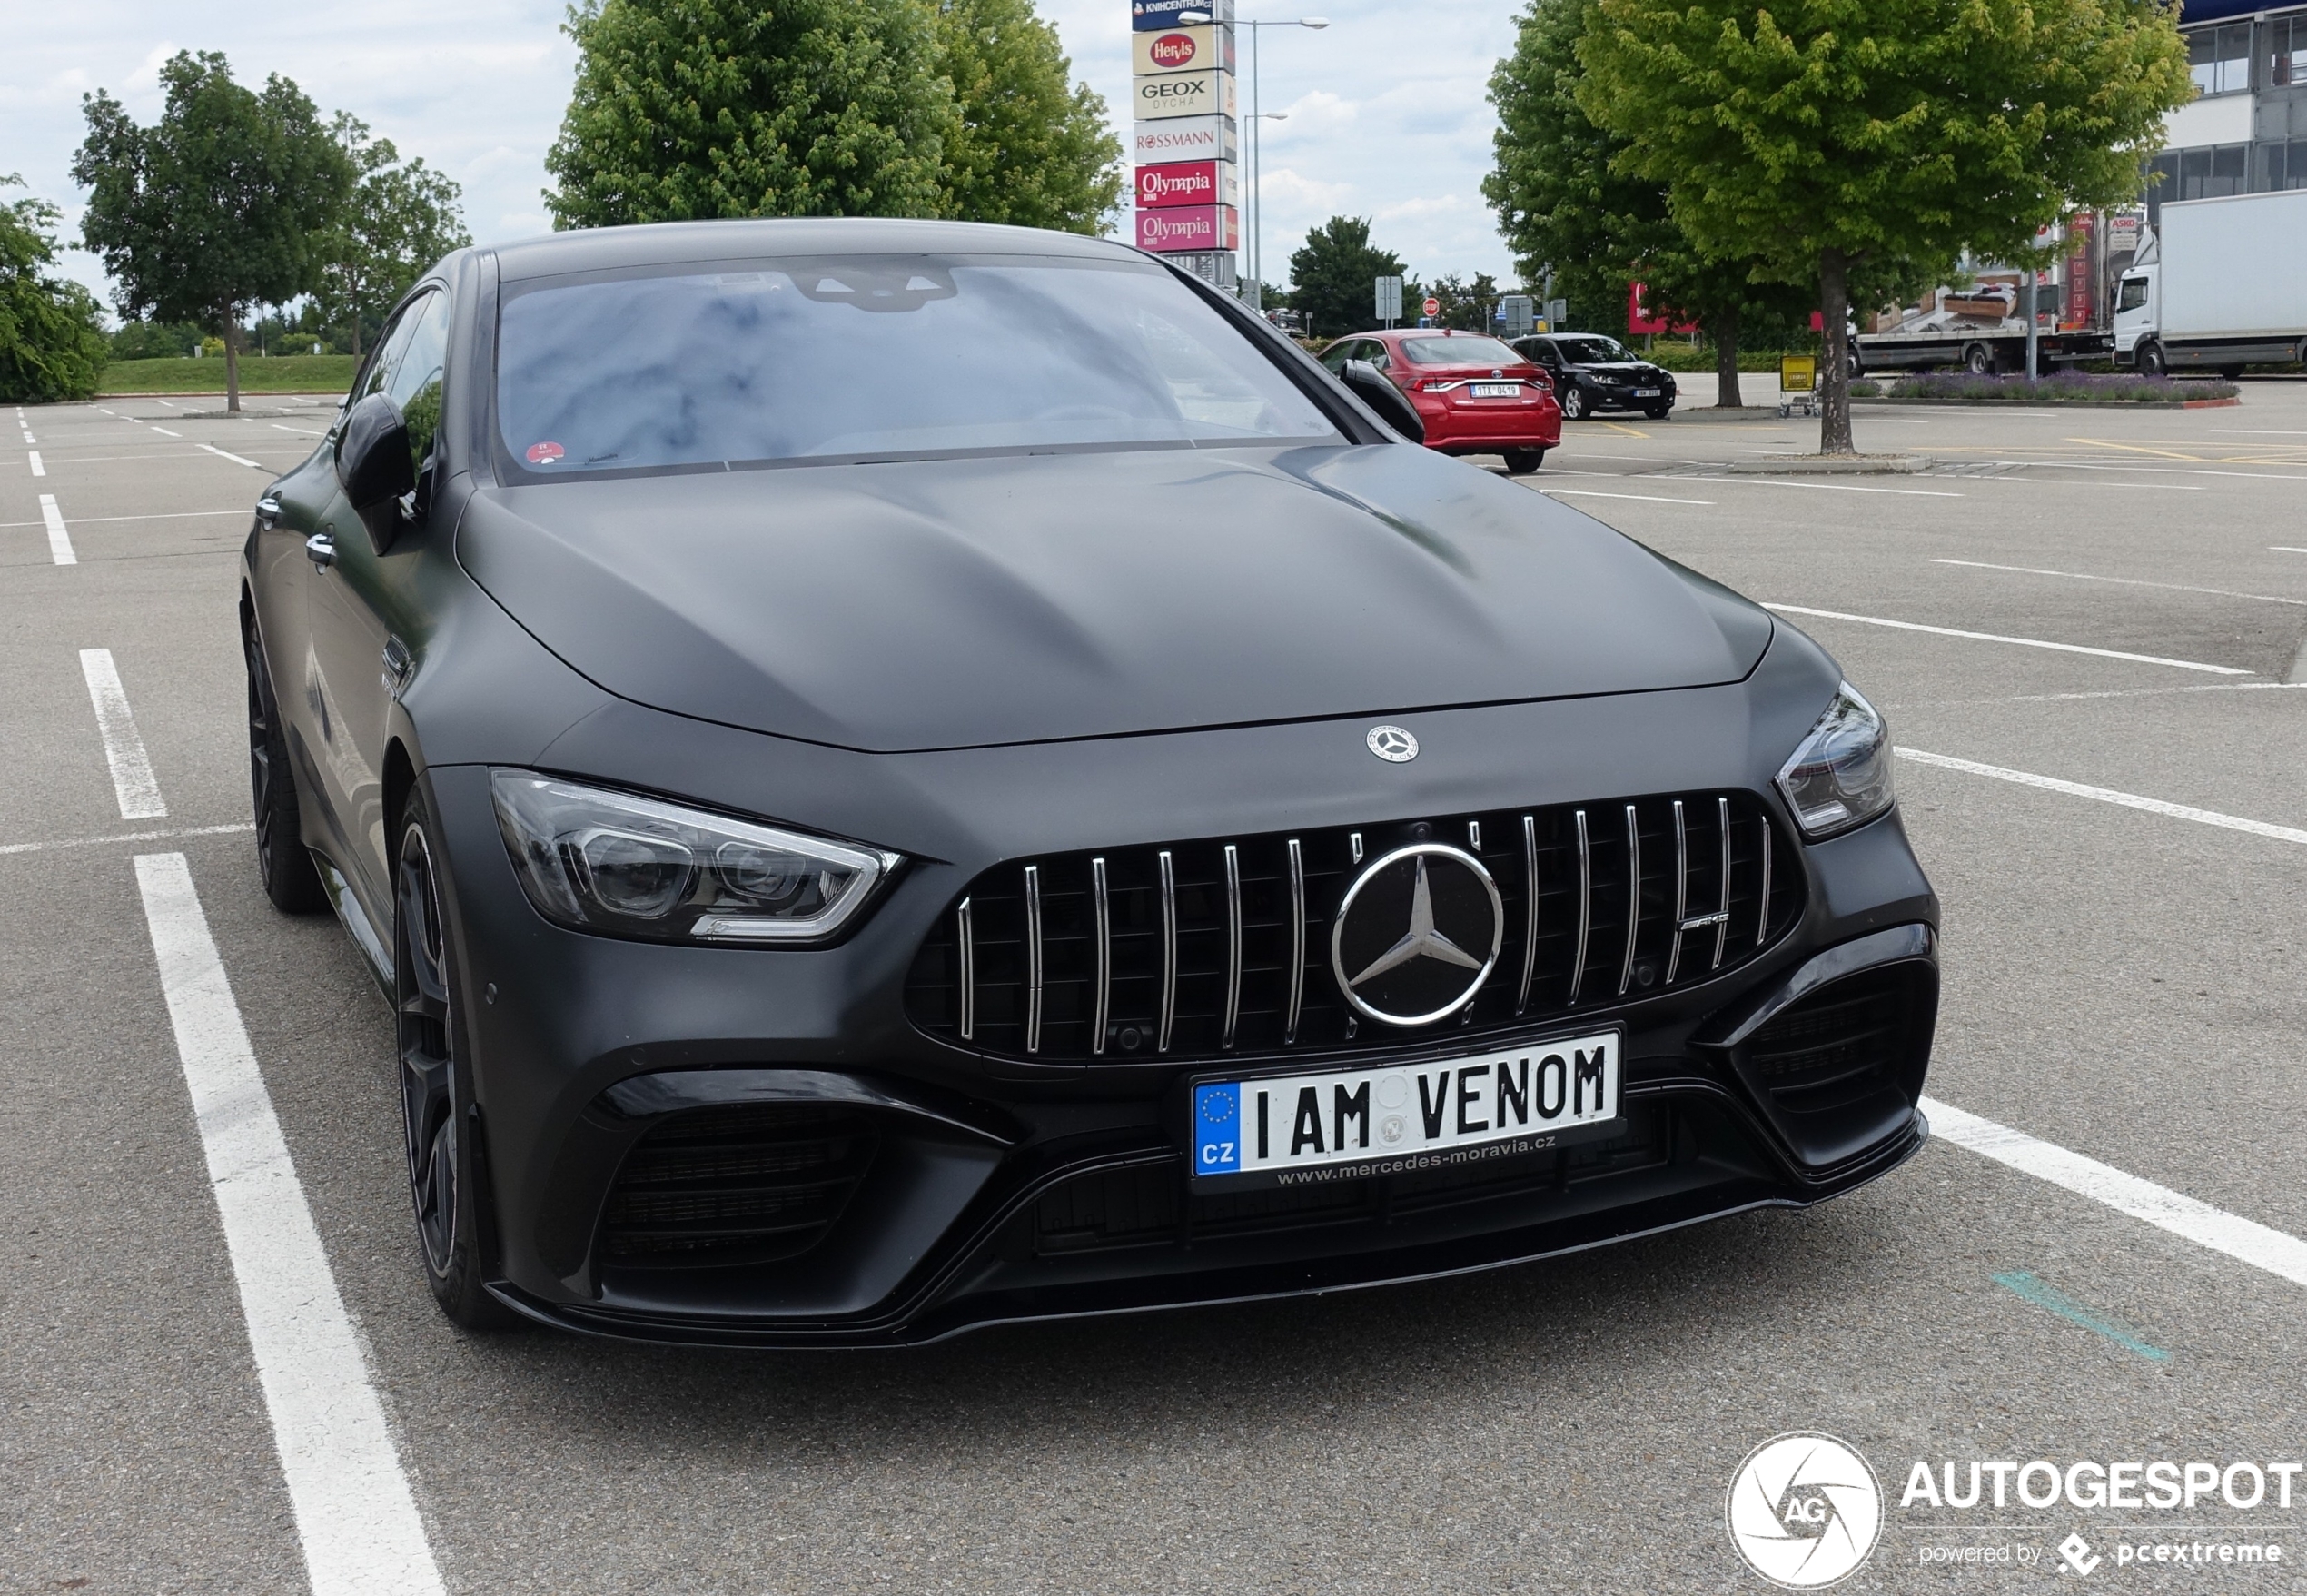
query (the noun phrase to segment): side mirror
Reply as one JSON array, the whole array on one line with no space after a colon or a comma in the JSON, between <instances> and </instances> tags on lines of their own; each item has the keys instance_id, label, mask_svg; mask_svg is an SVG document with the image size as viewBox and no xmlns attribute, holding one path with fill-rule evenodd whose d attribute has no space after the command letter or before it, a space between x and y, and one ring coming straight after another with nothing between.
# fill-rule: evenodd
<instances>
[{"instance_id":1,"label":"side mirror","mask_svg":"<svg viewBox=\"0 0 2307 1596\"><path fill-rule=\"evenodd\" d=\"M347 499L369 530L378 552L385 552L398 533L401 518L400 500L416 487L408 430L399 408L383 393L371 393L353 405L345 418L337 446L336 474Z\"/></svg>"},{"instance_id":2,"label":"side mirror","mask_svg":"<svg viewBox=\"0 0 2307 1596\"><path fill-rule=\"evenodd\" d=\"M1424 425L1411 402L1377 369L1364 360L1347 361L1340 375L1346 386L1383 421L1412 442L1424 443Z\"/></svg>"}]
</instances>

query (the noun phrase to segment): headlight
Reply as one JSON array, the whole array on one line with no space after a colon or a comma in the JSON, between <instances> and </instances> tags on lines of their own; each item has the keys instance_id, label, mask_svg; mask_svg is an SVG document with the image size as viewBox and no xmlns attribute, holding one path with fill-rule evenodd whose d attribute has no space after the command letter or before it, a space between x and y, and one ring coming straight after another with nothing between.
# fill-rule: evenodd
<instances>
[{"instance_id":1,"label":"headlight","mask_svg":"<svg viewBox=\"0 0 2307 1596\"><path fill-rule=\"evenodd\" d=\"M901 857L636 796L588 787L519 770L491 771L494 808L517 873L533 906L547 918L572 927L658 941L781 942L826 938L852 917Z\"/></svg>"},{"instance_id":2,"label":"headlight","mask_svg":"<svg viewBox=\"0 0 2307 1596\"><path fill-rule=\"evenodd\" d=\"M1854 826L1887 810L1893 800L1887 729L1880 715L1848 684L1844 683L1776 778L1806 835L1815 838Z\"/></svg>"}]
</instances>

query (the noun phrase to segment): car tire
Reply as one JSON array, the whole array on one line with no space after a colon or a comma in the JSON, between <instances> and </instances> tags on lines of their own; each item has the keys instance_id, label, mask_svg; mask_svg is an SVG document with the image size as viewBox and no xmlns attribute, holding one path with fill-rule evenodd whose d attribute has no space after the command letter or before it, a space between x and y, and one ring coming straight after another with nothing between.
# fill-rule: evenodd
<instances>
[{"instance_id":1,"label":"car tire","mask_svg":"<svg viewBox=\"0 0 2307 1596\"><path fill-rule=\"evenodd\" d=\"M1573 382L1565 386L1559 401L1559 406L1563 418L1569 421L1582 420L1589 413L1583 392Z\"/></svg>"},{"instance_id":2,"label":"car tire","mask_svg":"<svg viewBox=\"0 0 2307 1596\"><path fill-rule=\"evenodd\" d=\"M312 858L302 841L300 806L284 732L262 645L252 622L244 631L252 809L260 877L268 900L284 914L309 914L326 907L326 894Z\"/></svg>"},{"instance_id":3,"label":"car tire","mask_svg":"<svg viewBox=\"0 0 2307 1596\"><path fill-rule=\"evenodd\" d=\"M1993 352L1985 344L1974 342L1965 347L1963 362L1965 370L1973 375L1985 375L1993 373L1996 366Z\"/></svg>"},{"instance_id":4,"label":"car tire","mask_svg":"<svg viewBox=\"0 0 2307 1596\"><path fill-rule=\"evenodd\" d=\"M485 1284L494 1214L482 1172L454 948L454 933L439 879L436 830L421 791L411 791L393 862L393 927L395 1038L408 1171L421 1264L437 1303L450 1319L469 1331L500 1331L521 1322L490 1293Z\"/></svg>"},{"instance_id":5,"label":"car tire","mask_svg":"<svg viewBox=\"0 0 2307 1596\"><path fill-rule=\"evenodd\" d=\"M1503 451L1503 457L1510 475L1525 475L1537 471L1542 465L1548 451L1545 448L1510 449Z\"/></svg>"},{"instance_id":6,"label":"car tire","mask_svg":"<svg viewBox=\"0 0 2307 1596\"><path fill-rule=\"evenodd\" d=\"M2135 368L2142 375L2154 377L2167 375L2168 366L2167 357L2159 343L2150 341L2138 344L2134 356Z\"/></svg>"},{"instance_id":7,"label":"car tire","mask_svg":"<svg viewBox=\"0 0 2307 1596\"><path fill-rule=\"evenodd\" d=\"M1668 418L1672 409L1671 405L1652 405L1645 408L1644 413L1652 421L1663 421Z\"/></svg>"}]
</instances>

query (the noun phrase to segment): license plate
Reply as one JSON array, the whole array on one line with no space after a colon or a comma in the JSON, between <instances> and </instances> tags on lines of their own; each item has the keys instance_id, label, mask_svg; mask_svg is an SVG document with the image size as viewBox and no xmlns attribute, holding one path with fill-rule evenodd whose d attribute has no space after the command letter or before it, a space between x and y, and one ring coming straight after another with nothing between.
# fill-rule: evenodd
<instances>
[{"instance_id":1,"label":"license plate","mask_svg":"<svg viewBox=\"0 0 2307 1596\"><path fill-rule=\"evenodd\" d=\"M1469 1165L1609 1135L1620 1128L1621 1030L1611 1029L1445 1059L1272 1077L1195 1081L1191 1089L1193 1175L1198 1184L1288 1185Z\"/></svg>"},{"instance_id":2,"label":"license plate","mask_svg":"<svg viewBox=\"0 0 2307 1596\"><path fill-rule=\"evenodd\" d=\"M1634 390L1635 398L1653 398L1659 397L1662 391L1657 388L1639 389Z\"/></svg>"},{"instance_id":3,"label":"license plate","mask_svg":"<svg viewBox=\"0 0 2307 1596\"><path fill-rule=\"evenodd\" d=\"M1470 385L1470 396L1474 398L1515 398L1520 396L1521 388L1520 383L1475 383Z\"/></svg>"}]
</instances>

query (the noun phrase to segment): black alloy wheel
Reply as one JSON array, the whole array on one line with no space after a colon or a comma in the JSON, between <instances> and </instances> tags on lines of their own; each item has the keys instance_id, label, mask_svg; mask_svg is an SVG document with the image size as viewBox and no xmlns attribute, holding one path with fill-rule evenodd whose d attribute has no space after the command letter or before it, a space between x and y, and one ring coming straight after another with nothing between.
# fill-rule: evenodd
<instances>
[{"instance_id":1,"label":"black alloy wheel","mask_svg":"<svg viewBox=\"0 0 2307 1596\"><path fill-rule=\"evenodd\" d=\"M485 1290L482 1238L487 1203L476 1170L470 1087L458 1064L460 1029L449 927L443 909L430 827L421 795L411 794L395 863L393 929L396 1032L405 1144L421 1255L429 1284L444 1313L468 1330L497 1329L515 1323L515 1316Z\"/></svg>"},{"instance_id":2,"label":"black alloy wheel","mask_svg":"<svg viewBox=\"0 0 2307 1596\"><path fill-rule=\"evenodd\" d=\"M1589 413L1589 407L1583 392L1578 384L1572 382L1565 385L1560 401L1560 410L1565 420L1581 420Z\"/></svg>"},{"instance_id":3,"label":"black alloy wheel","mask_svg":"<svg viewBox=\"0 0 2307 1596\"><path fill-rule=\"evenodd\" d=\"M262 644L252 623L245 630L244 649L248 679L248 722L253 818L260 875L268 899L281 911L295 914L312 913L326 906L325 891L311 856L302 842L299 802L278 708Z\"/></svg>"},{"instance_id":4,"label":"black alloy wheel","mask_svg":"<svg viewBox=\"0 0 2307 1596\"><path fill-rule=\"evenodd\" d=\"M1531 474L1541 468L1548 451L1544 448L1508 449L1502 452L1509 473L1515 475Z\"/></svg>"}]
</instances>

